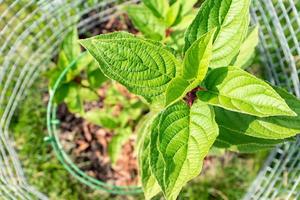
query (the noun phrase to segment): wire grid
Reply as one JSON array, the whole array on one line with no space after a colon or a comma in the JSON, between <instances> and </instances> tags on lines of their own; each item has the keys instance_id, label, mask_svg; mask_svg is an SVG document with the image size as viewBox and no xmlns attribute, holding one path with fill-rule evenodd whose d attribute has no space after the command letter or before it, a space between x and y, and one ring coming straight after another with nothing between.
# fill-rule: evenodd
<instances>
[{"instance_id":1,"label":"wire grid","mask_svg":"<svg viewBox=\"0 0 300 200\"><path fill-rule=\"evenodd\" d=\"M58 47L67 32L72 31L72 26L77 25L80 33L87 32L91 28L104 21L116 13L118 0L91 0L87 1L81 0L74 1L70 0L57 0L51 1L43 0L39 1L33 0L0 1L0 118L0 194L1 199L47 199L47 197L28 185L20 162L16 153L13 147L14 141L9 132L9 126L13 115L17 107L21 105L22 98L26 96L26 91L32 84L43 70L45 70L50 60L57 52ZM78 22L79 18L93 10L97 13L91 16L82 21Z\"/></svg>"},{"instance_id":2,"label":"wire grid","mask_svg":"<svg viewBox=\"0 0 300 200\"><path fill-rule=\"evenodd\" d=\"M0 131L0 199L47 199L47 197L28 185L23 171L13 146L14 142L9 133L9 127L11 119L18 106L22 106L22 100L26 95L26 91L32 84L43 70L45 70L49 61L57 52L58 47L65 34L71 30L72 26L77 23L81 16L95 9L98 14L87 17L78 24L79 32L83 34L115 13L116 7L107 7L107 4L116 2L118 0L91 0L87 1L81 0L42 0L38 1L34 0L0 0ZM253 0L252 19L261 25L261 32L260 32L262 60L266 67L271 83L285 87L299 96L299 67L297 70L297 61L299 61L299 44L300 20L299 16L300 4L299 0ZM279 147L272 152L265 165L244 199L271 199L282 197L286 199L299 199L299 183L300 179L299 168L299 149L300 143L298 138L297 142Z\"/></svg>"},{"instance_id":3,"label":"wire grid","mask_svg":"<svg viewBox=\"0 0 300 200\"><path fill-rule=\"evenodd\" d=\"M265 65L271 82L287 89L300 97L300 86L299 82L300 68L300 0L262 0L254 0L251 12L253 22L260 25L260 49L262 63ZM268 158L264 167L258 175L256 179L253 183L245 197L244 200L273 199L291 199L296 200L300 199L300 136L296 141L292 143L279 146L274 150Z\"/></svg>"}]
</instances>

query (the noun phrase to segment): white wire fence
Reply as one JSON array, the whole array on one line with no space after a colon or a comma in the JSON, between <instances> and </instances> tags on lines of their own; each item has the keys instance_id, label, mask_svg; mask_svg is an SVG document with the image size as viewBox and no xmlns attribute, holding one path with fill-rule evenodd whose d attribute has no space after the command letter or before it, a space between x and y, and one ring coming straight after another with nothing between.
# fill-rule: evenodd
<instances>
[{"instance_id":1,"label":"white wire fence","mask_svg":"<svg viewBox=\"0 0 300 200\"><path fill-rule=\"evenodd\" d=\"M286 88L295 94L300 98L300 86L299 82L300 70L300 0L279 0L275 1L269 0L257 0L253 2L251 13L253 22L260 25L260 44L259 49L261 54L260 58L267 70L269 79L272 83ZM293 143L282 145L273 150L266 162L264 167L258 175L256 179L253 183L245 197L244 200L277 199L296 200L300 199L300 137Z\"/></svg>"},{"instance_id":2,"label":"white wire fence","mask_svg":"<svg viewBox=\"0 0 300 200\"><path fill-rule=\"evenodd\" d=\"M40 193L27 183L26 178L17 154L14 148L14 141L9 129L12 118L17 108L22 106L22 99L26 98L26 92L37 79L41 72L46 69L50 60L56 55L58 47L67 32L71 30L73 25L77 25L80 33L85 33L118 12L117 6L120 1L116 0L8 0L0 0L0 199L47 199L46 195ZM299 76L300 72L300 0L254 0L251 11L252 21L260 25L260 55L262 63L268 73L269 81L286 88L295 94L299 96L300 92ZM264 166L246 195L244 200L269 199L300 199L300 139L295 142L287 145L280 146L271 153ZM91 11L95 11L93 15L90 15Z\"/></svg>"}]
</instances>

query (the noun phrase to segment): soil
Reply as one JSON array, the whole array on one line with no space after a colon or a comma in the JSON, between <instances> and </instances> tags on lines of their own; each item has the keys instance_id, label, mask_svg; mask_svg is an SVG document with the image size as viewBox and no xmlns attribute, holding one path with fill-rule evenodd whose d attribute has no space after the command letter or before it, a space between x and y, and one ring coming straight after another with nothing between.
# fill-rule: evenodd
<instances>
[{"instance_id":1,"label":"soil","mask_svg":"<svg viewBox=\"0 0 300 200\"><path fill-rule=\"evenodd\" d=\"M69 112L65 104L61 104L58 109L58 118L61 122L60 131L60 140L64 149L70 156L78 167L89 175L104 182L120 186L137 185L138 181L137 158L135 154L134 149L136 138L134 134L132 136L129 141L124 144L122 148L122 152L115 166L111 165L107 149L109 143L113 137L114 133L98 126L87 122L84 119L80 118Z\"/></svg>"},{"instance_id":2,"label":"soil","mask_svg":"<svg viewBox=\"0 0 300 200\"><path fill-rule=\"evenodd\" d=\"M79 36L80 38L84 38L89 37L92 35L96 35L109 33L117 31L125 31L129 32L133 34L138 34L139 32L133 25L128 16L128 15L125 14L121 14L117 16L112 16L107 22L101 23L93 28L90 32L84 34ZM97 15L97 12L94 13L92 12L86 17L90 17L93 15ZM99 20L97 17L96 20Z\"/></svg>"},{"instance_id":3,"label":"soil","mask_svg":"<svg viewBox=\"0 0 300 200\"><path fill-rule=\"evenodd\" d=\"M60 121L60 131L59 138L64 150L78 167L89 175L106 183L122 186L137 185L138 181L137 157L134 150L136 142L136 135L133 133L127 142L122 147L121 154L115 165L111 165L110 158L108 152L108 145L114 135L114 132L104 128L88 122L84 119L70 112L65 104L61 104L58 108L57 113L57 117ZM111 84L105 84L98 90L99 100L93 102L85 103L84 107L86 112L95 108L102 108L105 97L106 91ZM131 94L122 86L118 85L119 92L128 99L138 98ZM122 112L121 105L116 105L117 111L118 113ZM135 127L138 124L134 124Z\"/></svg>"},{"instance_id":4,"label":"soil","mask_svg":"<svg viewBox=\"0 0 300 200\"><path fill-rule=\"evenodd\" d=\"M114 134L108 130L93 124L89 123L83 119L69 112L67 107L64 103L58 106L57 117L61 121L60 130L60 141L65 151L79 168L89 175L106 183L121 186L134 186L138 184L139 177L138 176L137 157L135 154L134 148L136 141L136 135L133 133L128 142L123 145L121 154L118 160L114 166L112 166L108 154L107 147ZM126 15L123 14L119 16L113 17L108 21L97 26L87 35L80 35L80 39L89 36L124 30L135 34L139 32L135 29ZM101 108L103 105L103 98L105 98L105 93L106 87L101 87L98 92L100 97L99 101L89 103L84 105L86 111L95 108ZM122 88L120 92L128 98L137 98ZM92 16L95 13L91 13Z\"/></svg>"}]
</instances>

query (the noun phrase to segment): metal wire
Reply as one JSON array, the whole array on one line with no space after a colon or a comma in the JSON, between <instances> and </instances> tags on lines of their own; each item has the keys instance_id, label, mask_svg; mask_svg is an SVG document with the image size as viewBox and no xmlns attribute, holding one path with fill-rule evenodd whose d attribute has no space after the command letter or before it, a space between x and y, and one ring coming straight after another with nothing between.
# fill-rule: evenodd
<instances>
[{"instance_id":1,"label":"metal wire","mask_svg":"<svg viewBox=\"0 0 300 200\"><path fill-rule=\"evenodd\" d=\"M255 0L252 7L251 12L253 22L260 25L260 50L262 63L266 66L270 81L276 84L286 88L295 94L300 98L300 86L299 82L300 68L299 64L300 48L300 1L286 0L263 0L265 1ZM268 158L263 168L260 172L245 196L243 200L274 199L299 199L300 195L300 137L296 141L292 143L279 146L274 150Z\"/></svg>"},{"instance_id":2,"label":"metal wire","mask_svg":"<svg viewBox=\"0 0 300 200\"><path fill-rule=\"evenodd\" d=\"M67 73L70 69L76 65L77 60L82 56L88 52L83 52L77 59L72 61L65 69L60 75L50 92L50 96L48 104L47 113L47 125L49 136L46 140L50 142L58 158L63 165L68 171L72 175L84 184L89 186L94 189L101 190L114 194L124 195L129 194L137 194L142 192L141 188L137 186L119 186L106 183L92 177L88 175L76 166L70 157L65 152L60 142L57 129L57 125L59 124L59 120L56 117L56 108L57 106L54 101L54 98L59 87L62 81L64 80Z\"/></svg>"},{"instance_id":3,"label":"metal wire","mask_svg":"<svg viewBox=\"0 0 300 200\"><path fill-rule=\"evenodd\" d=\"M17 108L22 105L22 99L26 97L26 92L37 78L47 67L49 62L57 53L57 49L65 35L76 23L80 33L86 33L103 21L107 20L118 11L118 0L95 0L91 1L79 0L0 0L0 195L1 199L47 199L46 195L42 194L28 184L23 170L14 147L14 141L9 130L11 120ZM260 49L261 60L265 67L271 82L286 88L295 94L299 96L300 92L299 76L300 72L300 12L300 0L254 0L251 11L252 21L260 25ZM295 142L280 146L274 150L268 158L263 168L250 188L244 199L300 199L300 138ZM93 15L86 15L93 10L97 12ZM81 16L88 16L81 20Z\"/></svg>"},{"instance_id":4,"label":"metal wire","mask_svg":"<svg viewBox=\"0 0 300 200\"><path fill-rule=\"evenodd\" d=\"M44 69L51 58L57 53L56 51L64 36L79 19L83 15L93 10L97 10L99 14L90 21L80 22L78 26L80 32L84 27L87 32L87 23L94 21L94 26L102 21L116 11L116 7L106 9L107 5L117 2L113 0L105 1L94 1L92 5L87 6L85 1L69 1L57 0L53 1L35 1L3 1L0 6L6 6L0 17L0 21L5 22L0 32L0 42L1 40L0 54L3 58L0 61L0 122L0 183L0 190L3 196L9 199L31 199L35 197L41 199L47 199L47 197L41 194L27 184L21 165L13 147L13 141L9 134L9 125L14 112L17 106L20 106L20 101L25 95L26 90L29 88L35 79Z\"/></svg>"}]
</instances>

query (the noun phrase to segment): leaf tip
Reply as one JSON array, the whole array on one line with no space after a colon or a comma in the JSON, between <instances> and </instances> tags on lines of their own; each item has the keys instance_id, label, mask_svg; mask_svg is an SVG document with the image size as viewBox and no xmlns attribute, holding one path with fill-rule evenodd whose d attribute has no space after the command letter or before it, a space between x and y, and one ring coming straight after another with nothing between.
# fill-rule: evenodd
<instances>
[{"instance_id":1,"label":"leaf tip","mask_svg":"<svg viewBox=\"0 0 300 200\"><path fill-rule=\"evenodd\" d=\"M78 43L84 47L85 49L86 47L90 41L90 39L80 39L79 38Z\"/></svg>"},{"instance_id":2,"label":"leaf tip","mask_svg":"<svg viewBox=\"0 0 300 200\"><path fill-rule=\"evenodd\" d=\"M289 110L287 113L288 113L288 116L295 117L299 116L298 115L297 113L290 109Z\"/></svg>"}]
</instances>

